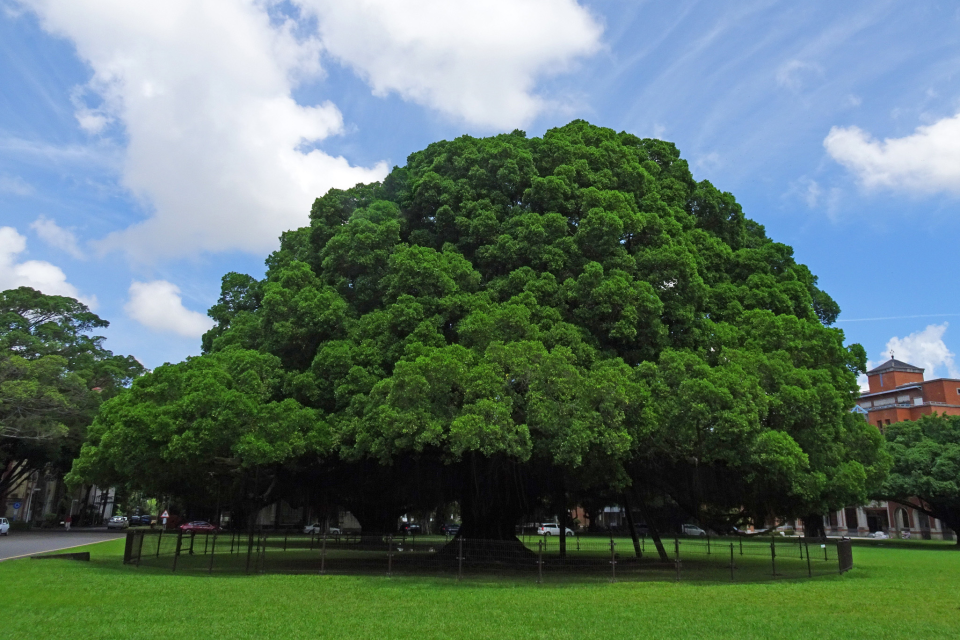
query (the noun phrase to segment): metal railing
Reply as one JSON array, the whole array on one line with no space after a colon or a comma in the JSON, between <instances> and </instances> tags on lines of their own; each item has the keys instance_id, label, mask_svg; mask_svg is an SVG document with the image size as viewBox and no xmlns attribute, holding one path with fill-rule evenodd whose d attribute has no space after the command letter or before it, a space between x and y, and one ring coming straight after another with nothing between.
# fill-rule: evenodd
<instances>
[{"instance_id":1,"label":"metal railing","mask_svg":"<svg viewBox=\"0 0 960 640\"><path fill-rule=\"evenodd\" d=\"M853 568L850 540L769 537L763 538L663 538L664 558L649 538L641 539L637 549L630 538L568 537L563 550L557 537L531 537L508 540L484 540L438 536L331 535L276 531L243 531L203 533L128 531L123 563L137 567L153 567L177 572L250 573L380 574L389 576L442 575L462 579L494 577L551 582L570 580L678 580L749 581L834 575Z\"/></svg>"}]
</instances>

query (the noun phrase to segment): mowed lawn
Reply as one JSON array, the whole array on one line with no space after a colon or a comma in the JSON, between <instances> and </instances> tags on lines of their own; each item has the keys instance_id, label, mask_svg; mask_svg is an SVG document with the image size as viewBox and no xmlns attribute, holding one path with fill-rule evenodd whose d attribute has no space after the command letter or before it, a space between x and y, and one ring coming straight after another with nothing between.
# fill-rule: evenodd
<instances>
[{"instance_id":1,"label":"mowed lawn","mask_svg":"<svg viewBox=\"0 0 960 640\"><path fill-rule=\"evenodd\" d=\"M927 543L897 547L881 543L854 547L855 569L844 576L747 584L646 582L539 585L516 582L457 582L447 578L371 577L299 575L187 575L121 565L122 540L89 546L92 562L23 559L0 563L0 638L108 638L112 639L165 638L414 638L418 640L474 638L712 638L960 638L960 553L950 545Z\"/></svg>"}]
</instances>

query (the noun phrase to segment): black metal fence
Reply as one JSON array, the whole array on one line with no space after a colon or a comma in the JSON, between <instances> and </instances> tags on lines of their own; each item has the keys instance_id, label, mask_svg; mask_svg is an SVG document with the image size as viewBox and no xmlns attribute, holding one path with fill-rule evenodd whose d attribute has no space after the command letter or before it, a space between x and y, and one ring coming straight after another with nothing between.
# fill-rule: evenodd
<instances>
[{"instance_id":1,"label":"black metal fence","mask_svg":"<svg viewBox=\"0 0 960 640\"><path fill-rule=\"evenodd\" d=\"M191 533L140 530L127 532L124 561L127 565L156 567L176 572L203 573L287 573L448 576L458 580L500 577L542 583L574 580L591 581L666 580L750 581L814 577L841 573L853 567L850 540L770 537L766 538L672 538L662 540L667 559L662 559L649 538L641 538L637 549L630 538L568 537L563 550L557 537L524 537L510 541L479 540L438 536L378 536L306 534L277 531Z\"/></svg>"}]
</instances>

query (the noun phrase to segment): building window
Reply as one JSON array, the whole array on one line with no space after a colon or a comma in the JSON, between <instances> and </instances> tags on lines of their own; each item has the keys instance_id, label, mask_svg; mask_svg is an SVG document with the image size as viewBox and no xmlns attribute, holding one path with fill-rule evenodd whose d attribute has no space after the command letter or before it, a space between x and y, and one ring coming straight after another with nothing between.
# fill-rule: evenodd
<instances>
[{"instance_id":1,"label":"building window","mask_svg":"<svg viewBox=\"0 0 960 640\"><path fill-rule=\"evenodd\" d=\"M877 426L882 429L883 425L883 421L881 420L877 420Z\"/></svg>"},{"instance_id":2,"label":"building window","mask_svg":"<svg viewBox=\"0 0 960 640\"><path fill-rule=\"evenodd\" d=\"M886 425L890 425L891 423L890 419L886 419L885 421Z\"/></svg>"}]
</instances>

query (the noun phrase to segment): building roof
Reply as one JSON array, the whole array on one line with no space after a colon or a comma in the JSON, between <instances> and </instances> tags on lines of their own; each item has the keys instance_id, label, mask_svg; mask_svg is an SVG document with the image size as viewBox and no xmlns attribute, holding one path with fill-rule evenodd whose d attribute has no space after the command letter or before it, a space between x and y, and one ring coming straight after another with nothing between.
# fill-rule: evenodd
<instances>
[{"instance_id":1,"label":"building roof","mask_svg":"<svg viewBox=\"0 0 960 640\"><path fill-rule=\"evenodd\" d=\"M909 364L892 358L891 359L877 367L867 372L867 375L885 373L893 371L897 371L923 374L924 369Z\"/></svg>"}]
</instances>

